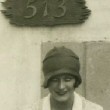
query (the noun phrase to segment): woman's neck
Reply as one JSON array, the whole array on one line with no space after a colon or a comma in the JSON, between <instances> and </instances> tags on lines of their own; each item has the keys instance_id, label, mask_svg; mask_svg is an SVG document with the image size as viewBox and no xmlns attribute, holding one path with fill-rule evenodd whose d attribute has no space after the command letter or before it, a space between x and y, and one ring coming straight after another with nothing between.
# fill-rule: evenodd
<instances>
[{"instance_id":1,"label":"woman's neck","mask_svg":"<svg viewBox=\"0 0 110 110\"><path fill-rule=\"evenodd\" d=\"M62 102L60 102L51 97L50 96L50 100L51 110L72 110L73 105L74 101L74 96L72 96L69 100Z\"/></svg>"}]
</instances>

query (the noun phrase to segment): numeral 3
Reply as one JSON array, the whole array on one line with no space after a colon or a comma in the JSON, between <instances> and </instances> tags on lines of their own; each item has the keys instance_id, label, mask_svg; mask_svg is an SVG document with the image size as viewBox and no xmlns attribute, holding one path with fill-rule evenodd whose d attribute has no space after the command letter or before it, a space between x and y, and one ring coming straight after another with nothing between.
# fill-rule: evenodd
<instances>
[{"instance_id":1,"label":"numeral 3","mask_svg":"<svg viewBox=\"0 0 110 110\"><path fill-rule=\"evenodd\" d=\"M62 0L62 3L57 7L60 9L62 9L62 13L59 15L53 16L56 17L61 17L65 15L66 11L65 0Z\"/></svg>"}]
</instances>

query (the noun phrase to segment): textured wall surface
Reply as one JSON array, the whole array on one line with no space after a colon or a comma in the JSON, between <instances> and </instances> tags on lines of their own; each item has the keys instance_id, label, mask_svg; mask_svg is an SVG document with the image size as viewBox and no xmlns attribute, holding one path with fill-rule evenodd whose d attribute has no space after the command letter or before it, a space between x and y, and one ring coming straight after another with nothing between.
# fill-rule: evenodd
<instances>
[{"instance_id":1,"label":"textured wall surface","mask_svg":"<svg viewBox=\"0 0 110 110\"><path fill-rule=\"evenodd\" d=\"M110 108L110 43L98 42L99 43L94 42L92 43L88 43L87 48L87 53L86 57L87 55L86 62L87 62L86 69L86 98L94 102L96 102L103 106L104 108L104 110L109 110Z\"/></svg>"},{"instance_id":2,"label":"textured wall surface","mask_svg":"<svg viewBox=\"0 0 110 110\"><path fill-rule=\"evenodd\" d=\"M86 41L110 41L110 4L109 6L110 2L109 0L85 0L87 1L87 5L92 11L92 13L88 20L85 23L81 25L71 25L55 27L33 27L35 28L27 27L20 27L14 26L9 24L8 19L6 19L0 12L0 110L28 110L24 108L26 108L30 107L30 105L40 98L41 66L41 42L52 41L58 42L62 41L75 41L79 42ZM88 94L87 93L88 98L89 98L94 101L100 100L95 98ZM103 101L99 103L105 105L107 101L109 100L104 98L105 102ZM0 3L0 10L4 8L2 6ZM5 0L0 0L1 3ZM109 90L106 90L107 93L109 93ZM87 70L90 71L89 68L88 66ZM109 106L108 104L105 106ZM89 85L86 86L89 87ZM94 91L91 92L94 93Z\"/></svg>"}]
</instances>

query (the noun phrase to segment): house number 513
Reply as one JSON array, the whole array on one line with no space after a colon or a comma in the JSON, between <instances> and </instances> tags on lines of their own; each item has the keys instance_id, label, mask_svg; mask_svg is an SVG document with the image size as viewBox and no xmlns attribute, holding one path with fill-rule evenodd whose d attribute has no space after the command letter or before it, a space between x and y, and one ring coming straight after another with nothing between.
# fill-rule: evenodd
<instances>
[{"instance_id":1,"label":"house number 513","mask_svg":"<svg viewBox=\"0 0 110 110\"><path fill-rule=\"evenodd\" d=\"M37 1L35 0L28 0L26 7L26 9L31 9L31 12L33 12L29 15L24 16L24 18L28 18L26 19L34 17L37 13L37 7L31 4ZM66 11L65 0L61 0L63 1L55 8L59 9L63 10L62 11L60 15L55 15L52 17L61 17L65 15ZM47 8L48 4L47 5L47 0L46 0L42 3L45 4L45 8L44 11L43 16L48 16L48 12Z\"/></svg>"}]
</instances>

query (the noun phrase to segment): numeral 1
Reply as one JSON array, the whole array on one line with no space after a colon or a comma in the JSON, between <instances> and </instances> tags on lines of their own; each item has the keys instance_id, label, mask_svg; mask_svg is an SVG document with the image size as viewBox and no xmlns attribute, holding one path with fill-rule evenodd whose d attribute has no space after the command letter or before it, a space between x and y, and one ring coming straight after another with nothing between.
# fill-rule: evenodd
<instances>
[{"instance_id":1,"label":"numeral 1","mask_svg":"<svg viewBox=\"0 0 110 110\"><path fill-rule=\"evenodd\" d=\"M47 16L48 15L47 6L47 0L44 1L45 7L43 16Z\"/></svg>"}]
</instances>

